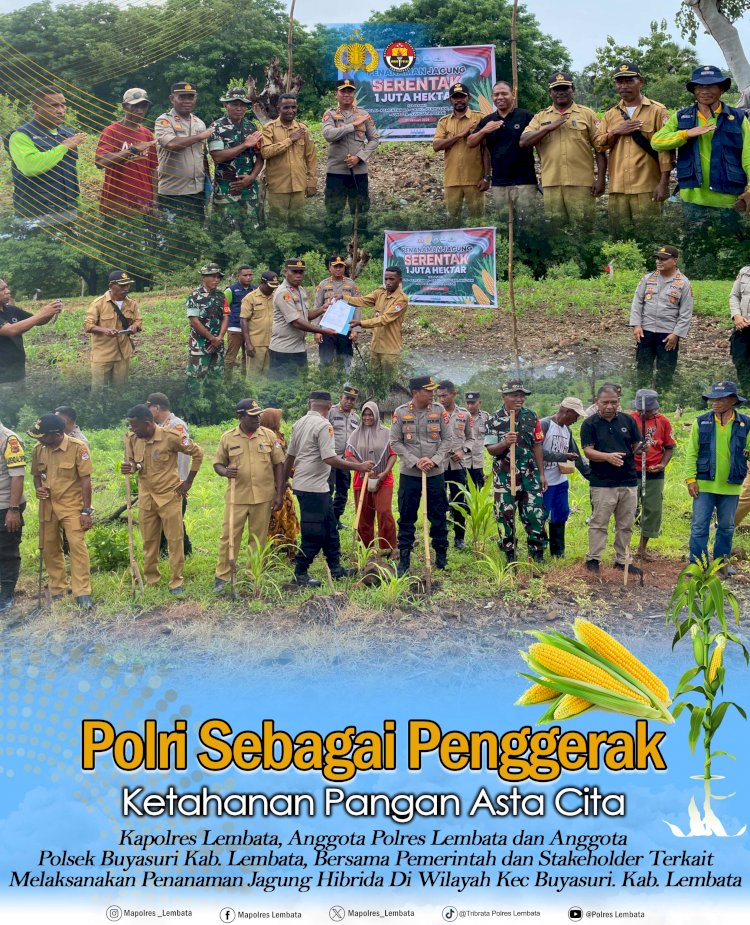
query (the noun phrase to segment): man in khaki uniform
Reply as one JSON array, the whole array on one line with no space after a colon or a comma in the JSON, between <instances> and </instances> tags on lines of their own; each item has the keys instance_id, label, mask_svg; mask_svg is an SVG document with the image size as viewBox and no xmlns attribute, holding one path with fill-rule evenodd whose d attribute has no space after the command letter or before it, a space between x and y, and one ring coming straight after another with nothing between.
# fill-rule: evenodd
<instances>
[{"instance_id":1,"label":"man in khaki uniform","mask_svg":"<svg viewBox=\"0 0 750 925\"><path fill-rule=\"evenodd\" d=\"M317 158L315 144L308 128L296 119L298 107L296 96L290 92L280 95L278 105L279 117L267 123L263 128L260 146L265 165L266 200L268 208L267 217L269 222L298 224L303 220L305 198L314 196L317 190Z\"/></svg>"},{"instance_id":2,"label":"man in khaki uniform","mask_svg":"<svg viewBox=\"0 0 750 925\"><path fill-rule=\"evenodd\" d=\"M482 115L469 109L469 94L464 84L458 83L450 87L449 98L454 111L438 120L432 147L437 152L444 151L444 195L449 223L461 228L462 208L465 201L470 218L480 218L484 213L486 191L490 185L484 177L489 174L489 157L484 146L468 147L467 142L468 136L475 132Z\"/></svg>"},{"instance_id":3,"label":"man in khaki uniform","mask_svg":"<svg viewBox=\"0 0 750 925\"><path fill-rule=\"evenodd\" d=\"M69 591L63 549L63 532L68 541L70 564L70 582L77 604L84 609L90 610L93 606L91 597L90 562L84 533L92 527L91 486L92 466L88 447L83 443L65 434L63 420L55 414L47 414L40 418L27 434L39 441L33 450L31 470L38 498L42 552L49 579L49 588L53 600L60 599Z\"/></svg>"},{"instance_id":4,"label":"man in khaki uniform","mask_svg":"<svg viewBox=\"0 0 750 925\"><path fill-rule=\"evenodd\" d=\"M240 321L249 371L256 374L267 374L269 367L269 351L273 322L273 297L279 285L278 275L269 269L261 275L259 286L245 297L241 304Z\"/></svg>"},{"instance_id":5,"label":"man in khaki uniform","mask_svg":"<svg viewBox=\"0 0 750 925\"><path fill-rule=\"evenodd\" d=\"M329 260L329 276L316 287L314 309L324 308L332 302L349 297L358 297L360 293L354 280L345 275L346 263L339 254L334 254ZM347 335L338 334L330 335L321 335L319 341L319 358L321 366L331 363L337 358L341 358L346 371L350 368L353 357L353 345L358 340L359 334L354 330ZM361 310L357 308L353 316L353 321L358 322L361 318Z\"/></svg>"},{"instance_id":6,"label":"man in khaki uniform","mask_svg":"<svg viewBox=\"0 0 750 925\"><path fill-rule=\"evenodd\" d=\"M20 571L21 560L20 549L23 525L23 513L25 508L24 483L26 468L26 457L23 445L16 433L4 427L0 420L0 613L9 610L13 605L14 594Z\"/></svg>"},{"instance_id":7,"label":"man in khaki uniform","mask_svg":"<svg viewBox=\"0 0 750 925\"><path fill-rule=\"evenodd\" d=\"M109 291L92 302L86 314L84 329L91 337L91 361L92 387L111 387L119 389L126 385L130 362L134 349L131 337L142 329L142 317L136 302L128 296L133 281L125 271L113 271L109 276Z\"/></svg>"},{"instance_id":8,"label":"man in khaki uniform","mask_svg":"<svg viewBox=\"0 0 750 925\"><path fill-rule=\"evenodd\" d=\"M593 110L574 102L574 86L571 76L563 72L558 72L550 78L549 89L553 105L536 114L522 134L519 144L521 148L536 146L541 161L542 181L545 209L550 216L570 222L588 218L593 210L594 198L602 194L605 186L606 156L596 150L595 142L599 128L599 122ZM597 170L596 179L593 171L595 162Z\"/></svg>"},{"instance_id":9,"label":"man in khaki uniform","mask_svg":"<svg viewBox=\"0 0 750 925\"><path fill-rule=\"evenodd\" d=\"M608 152L607 170L609 179L608 206L610 219L614 225L633 222L660 214L663 201L669 196L669 179L674 160L672 151L655 152L650 143L651 137L665 125L669 117L666 107L642 95L644 80L639 67L628 61L617 66L613 75L615 86L622 102L607 110L602 118L596 138L597 151Z\"/></svg>"},{"instance_id":10,"label":"man in khaki uniform","mask_svg":"<svg viewBox=\"0 0 750 925\"><path fill-rule=\"evenodd\" d=\"M162 530L167 538L170 570L169 591L175 596L183 593L183 569L184 563L182 498L186 497L203 459L203 450L185 434L169 430L156 425L150 408L144 404L133 406L126 414L130 431L127 435L126 461L121 466L121 472L126 475L137 474L139 481L139 525L142 537L144 558L144 578L147 585L156 586L160 583L159 562L159 547ZM191 470L184 482L179 478L178 457L181 453L192 458Z\"/></svg>"},{"instance_id":11,"label":"man in khaki uniform","mask_svg":"<svg viewBox=\"0 0 750 925\"><path fill-rule=\"evenodd\" d=\"M214 592L221 592L230 581L229 546L230 528L233 532L235 556L240 547L245 523L248 527L248 547L263 546L267 540L270 517L276 501L284 492L283 467L285 455L274 432L260 425L263 410L254 399L244 399L235 406L240 424L224 433L217 448L213 466L216 473L229 480L236 480L234 506L230 504L230 485L227 489L223 532L220 542L219 559L215 575Z\"/></svg>"},{"instance_id":12,"label":"man in khaki uniform","mask_svg":"<svg viewBox=\"0 0 750 925\"><path fill-rule=\"evenodd\" d=\"M408 298L401 288L402 272L398 266L389 266L384 273L384 286L376 289L365 296L356 298L346 297L345 301L354 306L375 308L375 317L352 322L351 326L374 330L371 348L373 369L387 376L393 376L397 370L401 357L403 346L402 327L408 306Z\"/></svg>"}]
</instances>

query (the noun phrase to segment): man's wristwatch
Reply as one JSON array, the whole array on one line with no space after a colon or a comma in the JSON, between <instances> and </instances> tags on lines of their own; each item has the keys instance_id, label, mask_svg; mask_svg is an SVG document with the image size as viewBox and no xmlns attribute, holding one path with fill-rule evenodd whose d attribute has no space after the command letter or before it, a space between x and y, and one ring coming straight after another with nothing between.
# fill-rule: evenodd
<instances>
[{"instance_id":1,"label":"man's wristwatch","mask_svg":"<svg viewBox=\"0 0 750 925\"><path fill-rule=\"evenodd\" d=\"M92 507L88 507L81 510L81 515L91 516L94 512L94 509Z\"/></svg>"},{"instance_id":2,"label":"man's wristwatch","mask_svg":"<svg viewBox=\"0 0 750 925\"><path fill-rule=\"evenodd\" d=\"M10 506L8 509L9 512L16 513L20 513L20 506Z\"/></svg>"},{"instance_id":3,"label":"man's wristwatch","mask_svg":"<svg viewBox=\"0 0 750 925\"><path fill-rule=\"evenodd\" d=\"M491 182L492 180L492 176L491 174L489 175L485 175L483 179L487 182Z\"/></svg>"}]
</instances>

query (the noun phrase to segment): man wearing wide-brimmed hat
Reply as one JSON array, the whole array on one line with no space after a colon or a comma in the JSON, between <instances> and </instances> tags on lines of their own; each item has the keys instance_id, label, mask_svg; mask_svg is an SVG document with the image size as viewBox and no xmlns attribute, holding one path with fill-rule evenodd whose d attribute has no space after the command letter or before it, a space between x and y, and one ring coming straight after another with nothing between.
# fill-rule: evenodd
<instances>
[{"instance_id":1,"label":"man wearing wide-brimmed hat","mask_svg":"<svg viewBox=\"0 0 750 925\"><path fill-rule=\"evenodd\" d=\"M200 271L201 285L191 292L186 301L187 314L190 326L189 345L189 354L187 372L189 377L202 379L210 373L222 372L224 367L225 345L224 341L230 312L225 293L218 287L224 273L217 264L211 263L203 266Z\"/></svg>"},{"instance_id":2,"label":"man wearing wide-brimmed hat","mask_svg":"<svg viewBox=\"0 0 750 925\"><path fill-rule=\"evenodd\" d=\"M748 473L747 451L750 446L750 417L738 411L737 406L745 403L746 399L739 393L736 383L725 380L715 384L711 390L701 396L710 403L711 410L697 418L693 425L686 452L685 468L689 493L693 499L693 510L690 539L690 561L707 564L709 560L708 543L711 520L715 509L717 519L714 558L726 560L721 572L728 577L736 573L728 562L731 553L736 514L742 484Z\"/></svg>"},{"instance_id":3,"label":"man wearing wide-brimmed hat","mask_svg":"<svg viewBox=\"0 0 750 925\"><path fill-rule=\"evenodd\" d=\"M258 186L256 180L263 167L263 161L260 155L261 130L248 115L251 103L243 88L233 87L219 101L225 105L226 115L215 122L213 133L208 141L208 150L215 165L213 199L214 205L231 206L236 212L249 210L257 217L258 205Z\"/></svg>"},{"instance_id":4,"label":"man wearing wide-brimmed hat","mask_svg":"<svg viewBox=\"0 0 750 925\"><path fill-rule=\"evenodd\" d=\"M750 205L750 129L743 110L732 107L721 101L721 96L730 88L731 82L716 66L704 65L694 69L686 87L695 97L695 103L673 114L663 128L652 137L652 147L658 151L677 149L677 177L686 217L698 220L708 218L710 209L734 207L738 212L747 212Z\"/></svg>"},{"instance_id":5,"label":"man wearing wide-brimmed hat","mask_svg":"<svg viewBox=\"0 0 750 925\"><path fill-rule=\"evenodd\" d=\"M142 326L142 317L137 304L128 294L134 281L125 270L114 270L109 275L109 290L91 303L85 317L84 329L91 337L91 365L92 383L93 387L110 386L120 389L127 382L130 362L134 352L132 336L140 331Z\"/></svg>"}]
</instances>

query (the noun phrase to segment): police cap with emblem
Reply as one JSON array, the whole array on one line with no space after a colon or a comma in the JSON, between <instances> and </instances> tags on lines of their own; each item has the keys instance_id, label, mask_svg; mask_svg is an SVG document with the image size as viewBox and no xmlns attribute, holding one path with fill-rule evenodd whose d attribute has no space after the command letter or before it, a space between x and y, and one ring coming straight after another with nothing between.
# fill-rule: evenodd
<instances>
[{"instance_id":1,"label":"police cap with emblem","mask_svg":"<svg viewBox=\"0 0 750 925\"><path fill-rule=\"evenodd\" d=\"M481 393L477 391L465 392L465 400L470 401L475 401L481 399Z\"/></svg>"},{"instance_id":2,"label":"police cap with emblem","mask_svg":"<svg viewBox=\"0 0 750 925\"><path fill-rule=\"evenodd\" d=\"M277 274L273 271L268 270L263 272L260 279L268 285L268 287L273 289L278 287L280 284Z\"/></svg>"},{"instance_id":3,"label":"police cap with emblem","mask_svg":"<svg viewBox=\"0 0 750 925\"><path fill-rule=\"evenodd\" d=\"M329 262L329 266L340 265L345 266L346 264L345 260L339 254L335 254L330 257Z\"/></svg>"},{"instance_id":4,"label":"police cap with emblem","mask_svg":"<svg viewBox=\"0 0 750 925\"><path fill-rule=\"evenodd\" d=\"M306 268L305 261L300 258L296 257L288 259L285 265L287 269L303 270Z\"/></svg>"},{"instance_id":5,"label":"police cap with emblem","mask_svg":"<svg viewBox=\"0 0 750 925\"><path fill-rule=\"evenodd\" d=\"M348 396L353 398L357 398L360 393L359 389L347 383L343 385L342 395Z\"/></svg>"},{"instance_id":6,"label":"police cap with emblem","mask_svg":"<svg viewBox=\"0 0 750 925\"><path fill-rule=\"evenodd\" d=\"M548 84L549 89L565 86L573 86L573 80L570 74L562 71L558 71L550 77Z\"/></svg>"},{"instance_id":7,"label":"police cap with emblem","mask_svg":"<svg viewBox=\"0 0 750 925\"><path fill-rule=\"evenodd\" d=\"M263 410L259 403L255 399L249 398L238 402L236 406L236 410L239 416L257 416L262 414Z\"/></svg>"},{"instance_id":8,"label":"police cap with emblem","mask_svg":"<svg viewBox=\"0 0 750 925\"><path fill-rule=\"evenodd\" d=\"M502 386L501 393L504 395L516 392L521 392L525 395L530 395L531 391L525 388L521 380L519 379L510 379Z\"/></svg>"},{"instance_id":9,"label":"police cap with emblem","mask_svg":"<svg viewBox=\"0 0 750 925\"><path fill-rule=\"evenodd\" d=\"M655 259L668 258L677 259L679 256L679 252L676 247L669 245L665 245L658 248L653 255Z\"/></svg>"},{"instance_id":10,"label":"police cap with emblem","mask_svg":"<svg viewBox=\"0 0 750 925\"><path fill-rule=\"evenodd\" d=\"M115 283L121 285L130 285L134 283L134 281L125 271L117 270L113 270L109 275L108 279L110 284Z\"/></svg>"},{"instance_id":11,"label":"police cap with emblem","mask_svg":"<svg viewBox=\"0 0 750 925\"><path fill-rule=\"evenodd\" d=\"M309 397L309 401L316 401L331 402L332 400L331 395L329 391L319 390L315 390L310 392Z\"/></svg>"},{"instance_id":12,"label":"police cap with emblem","mask_svg":"<svg viewBox=\"0 0 750 925\"><path fill-rule=\"evenodd\" d=\"M356 86L353 81L347 78L340 81L337 85L336 90L349 90L356 91Z\"/></svg>"},{"instance_id":13,"label":"police cap with emblem","mask_svg":"<svg viewBox=\"0 0 750 925\"><path fill-rule=\"evenodd\" d=\"M424 389L424 390L433 391L438 388L438 384L434 381L430 375L420 376L414 377L409 380L409 388L411 392Z\"/></svg>"},{"instance_id":14,"label":"police cap with emblem","mask_svg":"<svg viewBox=\"0 0 750 925\"><path fill-rule=\"evenodd\" d=\"M39 418L27 432L28 436L38 440L42 436L52 433L64 433L65 423L62 418L55 414L46 414Z\"/></svg>"},{"instance_id":15,"label":"police cap with emblem","mask_svg":"<svg viewBox=\"0 0 750 925\"><path fill-rule=\"evenodd\" d=\"M179 93L197 95L197 90L191 83L182 81L173 84L171 88L171 93Z\"/></svg>"}]
</instances>

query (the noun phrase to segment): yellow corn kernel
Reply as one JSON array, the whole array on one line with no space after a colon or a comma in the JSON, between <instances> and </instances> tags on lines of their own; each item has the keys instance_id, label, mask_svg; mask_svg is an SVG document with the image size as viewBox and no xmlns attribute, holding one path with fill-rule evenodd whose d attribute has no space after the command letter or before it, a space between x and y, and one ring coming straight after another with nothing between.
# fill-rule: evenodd
<instances>
[{"instance_id":1,"label":"yellow corn kernel","mask_svg":"<svg viewBox=\"0 0 750 925\"><path fill-rule=\"evenodd\" d=\"M483 290L476 284L472 284L472 290L476 299L479 304L484 305L491 305L491 300Z\"/></svg>"},{"instance_id":2,"label":"yellow corn kernel","mask_svg":"<svg viewBox=\"0 0 750 925\"><path fill-rule=\"evenodd\" d=\"M642 695L633 690L604 670L577 656L545 643L538 643L530 646L529 653L533 659L554 673L573 680L583 681L617 693L630 698L646 705L650 705L649 701Z\"/></svg>"},{"instance_id":3,"label":"yellow corn kernel","mask_svg":"<svg viewBox=\"0 0 750 925\"><path fill-rule=\"evenodd\" d=\"M586 620L579 618L574 623L574 632L577 639L587 645L596 653L622 668L638 680L658 698L668 706L671 702L667 686L623 645L603 629Z\"/></svg>"},{"instance_id":4,"label":"yellow corn kernel","mask_svg":"<svg viewBox=\"0 0 750 925\"><path fill-rule=\"evenodd\" d=\"M564 695L555 710L553 716L553 720L562 720L571 718L584 712L594 706L591 702L582 698L572 695Z\"/></svg>"},{"instance_id":5,"label":"yellow corn kernel","mask_svg":"<svg viewBox=\"0 0 750 925\"><path fill-rule=\"evenodd\" d=\"M494 294L495 288L495 281L491 274L486 270L482 270L481 276L484 286L488 293Z\"/></svg>"},{"instance_id":6,"label":"yellow corn kernel","mask_svg":"<svg viewBox=\"0 0 750 925\"><path fill-rule=\"evenodd\" d=\"M558 696L558 692L539 683L535 683L524 692L514 705L527 706L549 701Z\"/></svg>"},{"instance_id":7,"label":"yellow corn kernel","mask_svg":"<svg viewBox=\"0 0 750 925\"><path fill-rule=\"evenodd\" d=\"M715 679L717 672L723 661L723 655L726 644L726 638L723 634L719 634L716 638L714 648L708 670L708 682L712 684Z\"/></svg>"},{"instance_id":8,"label":"yellow corn kernel","mask_svg":"<svg viewBox=\"0 0 750 925\"><path fill-rule=\"evenodd\" d=\"M492 114L495 110L495 106L481 93L478 97L477 101L480 113L484 116Z\"/></svg>"}]
</instances>

